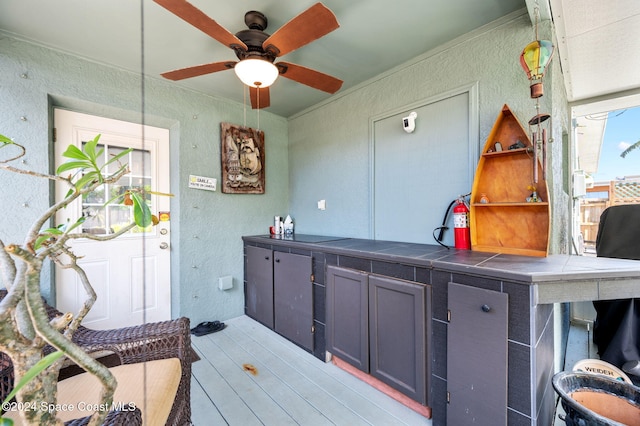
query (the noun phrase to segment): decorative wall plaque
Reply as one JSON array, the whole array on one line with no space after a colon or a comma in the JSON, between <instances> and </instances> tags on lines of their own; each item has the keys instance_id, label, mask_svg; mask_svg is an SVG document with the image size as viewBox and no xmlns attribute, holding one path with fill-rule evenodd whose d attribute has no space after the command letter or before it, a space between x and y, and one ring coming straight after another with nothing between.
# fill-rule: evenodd
<instances>
[{"instance_id":1,"label":"decorative wall plaque","mask_svg":"<svg viewBox=\"0 0 640 426\"><path fill-rule=\"evenodd\" d=\"M221 158L222 180L222 193L264 194L265 190L265 164L264 131L226 123L221 123Z\"/></svg>"}]
</instances>

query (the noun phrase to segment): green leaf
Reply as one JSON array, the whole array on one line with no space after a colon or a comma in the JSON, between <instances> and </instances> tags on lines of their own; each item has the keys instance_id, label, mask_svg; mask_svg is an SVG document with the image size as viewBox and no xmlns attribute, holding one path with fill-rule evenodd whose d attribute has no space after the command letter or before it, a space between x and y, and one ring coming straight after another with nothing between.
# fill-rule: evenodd
<instances>
[{"instance_id":1,"label":"green leaf","mask_svg":"<svg viewBox=\"0 0 640 426\"><path fill-rule=\"evenodd\" d=\"M0 418L0 426L13 426L14 424L13 420L6 418Z\"/></svg>"},{"instance_id":2,"label":"green leaf","mask_svg":"<svg viewBox=\"0 0 640 426\"><path fill-rule=\"evenodd\" d=\"M145 228L152 224L151 212L149 207L141 196L137 193L131 193L131 197L133 201L134 205L134 220L137 225L142 228Z\"/></svg>"},{"instance_id":3,"label":"green leaf","mask_svg":"<svg viewBox=\"0 0 640 426\"><path fill-rule=\"evenodd\" d=\"M90 158L80 149L74 145L69 145L63 154L62 154L64 157L76 159L88 161L90 161Z\"/></svg>"},{"instance_id":4,"label":"green leaf","mask_svg":"<svg viewBox=\"0 0 640 426\"><path fill-rule=\"evenodd\" d=\"M100 135L99 135L87 142L86 142L82 145L82 149L87 156L91 161L95 163L97 158L96 153L96 147L98 144L98 139L100 139Z\"/></svg>"},{"instance_id":5,"label":"green leaf","mask_svg":"<svg viewBox=\"0 0 640 426\"><path fill-rule=\"evenodd\" d=\"M60 351L56 351L46 356L37 362L34 366L29 369L6 398L3 402L3 405L7 403L17 394L19 390L23 387L30 381L64 355L64 352Z\"/></svg>"},{"instance_id":6,"label":"green leaf","mask_svg":"<svg viewBox=\"0 0 640 426\"><path fill-rule=\"evenodd\" d=\"M74 189L70 189L66 194L64 198L68 198L74 194L75 194L76 191Z\"/></svg>"},{"instance_id":7,"label":"green leaf","mask_svg":"<svg viewBox=\"0 0 640 426\"><path fill-rule=\"evenodd\" d=\"M103 179L101 174L96 172L91 171L93 172L86 173L82 178L78 179L75 183L76 188L79 190L83 189L85 185L95 182L102 182Z\"/></svg>"},{"instance_id":8,"label":"green leaf","mask_svg":"<svg viewBox=\"0 0 640 426\"><path fill-rule=\"evenodd\" d=\"M124 164L117 170L112 173L111 172L111 176L114 176L120 173L125 169L126 169L128 165L126 164Z\"/></svg>"},{"instance_id":9,"label":"green leaf","mask_svg":"<svg viewBox=\"0 0 640 426\"><path fill-rule=\"evenodd\" d=\"M68 162L61 164L56 171L57 174L61 174L63 172L68 170L79 169L89 169L93 168L93 164L91 162L87 161L68 161Z\"/></svg>"},{"instance_id":10,"label":"green leaf","mask_svg":"<svg viewBox=\"0 0 640 426\"><path fill-rule=\"evenodd\" d=\"M86 217L82 216L83 217L78 218L78 220L67 229L66 229L65 233L68 233L82 224L86 221Z\"/></svg>"},{"instance_id":11,"label":"green leaf","mask_svg":"<svg viewBox=\"0 0 640 426\"><path fill-rule=\"evenodd\" d=\"M1 134L0 135L0 142L4 144L13 144L14 142L8 137Z\"/></svg>"},{"instance_id":12,"label":"green leaf","mask_svg":"<svg viewBox=\"0 0 640 426\"><path fill-rule=\"evenodd\" d=\"M124 193L122 194L116 195L107 201L103 204L102 203L102 207L105 207L110 204L115 203L120 203L122 202L117 200L122 199L123 199L125 195Z\"/></svg>"},{"instance_id":13,"label":"green leaf","mask_svg":"<svg viewBox=\"0 0 640 426\"><path fill-rule=\"evenodd\" d=\"M108 165L118 160L124 156L130 153L133 149L134 148L129 148L125 150L114 156L106 162L103 168L107 165Z\"/></svg>"},{"instance_id":14,"label":"green leaf","mask_svg":"<svg viewBox=\"0 0 640 426\"><path fill-rule=\"evenodd\" d=\"M54 228L49 228L45 230L39 235L34 244L34 249L37 250L41 247L44 242L48 240L55 235L63 235L66 224L61 224Z\"/></svg>"},{"instance_id":15,"label":"green leaf","mask_svg":"<svg viewBox=\"0 0 640 426\"><path fill-rule=\"evenodd\" d=\"M625 149L620 155L623 159L624 158L632 151L636 149L640 148L640 141L638 141L636 142Z\"/></svg>"},{"instance_id":16,"label":"green leaf","mask_svg":"<svg viewBox=\"0 0 640 426\"><path fill-rule=\"evenodd\" d=\"M58 228L49 228L45 230L42 232L51 235L62 235L64 231Z\"/></svg>"},{"instance_id":17,"label":"green leaf","mask_svg":"<svg viewBox=\"0 0 640 426\"><path fill-rule=\"evenodd\" d=\"M34 244L34 250L38 250L44 242L48 240L50 237L50 235L40 235L36 240Z\"/></svg>"},{"instance_id":18,"label":"green leaf","mask_svg":"<svg viewBox=\"0 0 640 426\"><path fill-rule=\"evenodd\" d=\"M95 150L101 135L99 133L94 139L89 141L84 144L83 150L91 161L96 164L96 159L99 154L98 153L97 155ZM100 153L103 151L102 149Z\"/></svg>"},{"instance_id":19,"label":"green leaf","mask_svg":"<svg viewBox=\"0 0 640 426\"><path fill-rule=\"evenodd\" d=\"M171 197L174 197L174 194L170 193L166 193L154 191L146 191L146 193L155 195Z\"/></svg>"},{"instance_id":20,"label":"green leaf","mask_svg":"<svg viewBox=\"0 0 640 426\"><path fill-rule=\"evenodd\" d=\"M45 229L44 232L46 232L50 234L58 235L62 235L63 234L66 227L66 224L62 223L61 224L57 226L54 228Z\"/></svg>"}]
</instances>

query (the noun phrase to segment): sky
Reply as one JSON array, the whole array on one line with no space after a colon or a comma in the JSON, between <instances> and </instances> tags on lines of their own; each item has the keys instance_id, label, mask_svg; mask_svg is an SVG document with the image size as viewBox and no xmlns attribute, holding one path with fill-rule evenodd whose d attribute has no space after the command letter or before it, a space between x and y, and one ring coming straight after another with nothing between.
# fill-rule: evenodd
<instances>
[{"instance_id":1,"label":"sky","mask_svg":"<svg viewBox=\"0 0 640 426\"><path fill-rule=\"evenodd\" d=\"M619 177L635 175L640 175L640 148L633 150L624 158L620 157L620 153L628 146L640 140L640 107L637 107L628 109L609 112L606 124L603 143L601 149L598 171L593 176L595 182L600 182L614 180Z\"/></svg>"}]
</instances>

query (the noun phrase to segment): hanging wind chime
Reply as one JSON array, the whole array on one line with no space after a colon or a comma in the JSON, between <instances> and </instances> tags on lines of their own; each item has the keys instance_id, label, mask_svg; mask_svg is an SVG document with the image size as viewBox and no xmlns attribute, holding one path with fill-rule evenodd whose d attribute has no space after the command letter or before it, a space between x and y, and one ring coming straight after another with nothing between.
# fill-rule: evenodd
<instances>
[{"instance_id":1,"label":"hanging wind chime","mask_svg":"<svg viewBox=\"0 0 640 426\"><path fill-rule=\"evenodd\" d=\"M552 58L554 51L554 47L551 41L545 40L540 40L538 36L539 10L536 5L535 12L535 36L536 40L528 44L523 50L520 56L520 64L527 74L528 79L531 81L530 90L530 94L531 98L536 100L536 115L529 120L530 132L533 125L535 131L531 132L533 148L533 194L528 201L535 202L542 201L537 197L536 190L536 185L538 182L538 158L539 144L541 149L543 180L546 180L546 173L547 163L546 159L547 141L547 129L540 126L550 118L549 114L540 114L539 98L544 95L543 84L543 79L546 69Z\"/></svg>"}]
</instances>

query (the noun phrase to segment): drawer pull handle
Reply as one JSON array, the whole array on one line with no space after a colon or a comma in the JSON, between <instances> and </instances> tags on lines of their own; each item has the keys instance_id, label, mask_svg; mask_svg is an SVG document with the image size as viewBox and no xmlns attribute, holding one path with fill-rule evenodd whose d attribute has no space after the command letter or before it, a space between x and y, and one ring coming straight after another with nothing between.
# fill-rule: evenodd
<instances>
[{"instance_id":1,"label":"drawer pull handle","mask_svg":"<svg viewBox=\"0 0 640 426\"><path fill-rule=\"evenodd\" d=\"M482 311L487 313L491 311L491 307L489 305L485 304L484 305L483 304L481 308L482 310Z\"/></svg>"}]
</instances>

